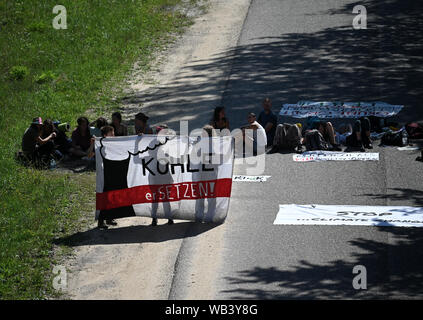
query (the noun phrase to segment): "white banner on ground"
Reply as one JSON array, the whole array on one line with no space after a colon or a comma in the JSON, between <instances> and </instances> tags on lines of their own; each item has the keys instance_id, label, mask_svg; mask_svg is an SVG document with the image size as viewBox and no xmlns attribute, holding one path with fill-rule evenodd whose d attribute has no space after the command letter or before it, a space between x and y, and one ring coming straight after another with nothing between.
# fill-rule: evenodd
<instances>
[{"instance_id":1,"label":"white banner on ground","mask_svg":"<svg viewBox=\"0 0 423 320\"><path fill-rule=\"evenodd\" d=\"M413 151L418 150L421 148L414 146L406 146L402 147L398 147L397 150L402 151Z\"/></svg>"},{"instance_id":2,"label":"white banner on ground","mask_svg":"<svg viewBox=\"0 0 423 320\"><path fill-rule=\"evenodd\" d=\"M200 139L180 136L169 137L152 135L119 137L96 139L96 168L97 172L96 199L96 218L112 219L133 216L139 216L212 222L223 222L226 217L231 193L233 162L233 144L230 136L207 138Z\"/></svg>"},{"instance_id":3,"label":"white banner on ground","mask_svg":"<svg viewBox=\"0 0 423 320\"><path fill-rule=\"evenodd\" d=\"M252 176L238 175L234 175L233 177L233 181L240 182L266 182L268 178L272 177L270 176Z\"/></svg>"},{"instance_id":4,"label":"white banner on ground","mask_svg":"<svg viewBox=\"0 0 423 320\"><path fill-rule=\"evenodd\" d=\"M301 101L295 104L283 104L279 114L282 116L288 116L296 118L318 117L321 118L358 118L366 116L389 117L395 115L400 112L404 105L392 105L382 102L323 102Z\"/></svg>"},{"instance_id":5,"label":"white banner on ground","mask_svg":"<svg viewBox=\"0 0 423 320\"><path fill-rule=\"evenodd\" d=\"M423 227L423 208L419 207L397 206L366 206L344 205L301 205L290 204L279 206L279 211L274 222L275 225L353 225L376 226L416 227Z\"/></svg>"},{"instance_id":6,"label":"white banner on ground","mask_svg":"<svg viewBox=\"0 0 423 320\"><path fill-rule=\"evenodd\" d=\"M352 152L350 153L346 152L324 151L310 151L300 154L293 154L293 161L298 162L326 161L379 161L379 153Z\"/></svg>"}]
</instances>

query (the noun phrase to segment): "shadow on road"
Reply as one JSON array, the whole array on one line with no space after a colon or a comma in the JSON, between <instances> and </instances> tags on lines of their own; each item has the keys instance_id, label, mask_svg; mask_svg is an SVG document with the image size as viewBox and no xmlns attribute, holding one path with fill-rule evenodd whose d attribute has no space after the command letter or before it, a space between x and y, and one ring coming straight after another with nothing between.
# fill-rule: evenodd
<instances>
[{"instance_id":1,"label":"shadow on road","mask_svg":"<svg viewBox=\"0 0 423 320\"><path fill-rule=\"evenodd\" d=\"M163 242L171 240L193 237L210 230L219 225L216 224L203 224L191 222L182 222L171 225L156 225L158 226L144 225L112 228L107 230L101 230L97 228L91 229L84 232L79 232L68 237L56 239L53 244L60 245L58 244L74 247L74 246L95 245L127 244L134 243L152 243Z\"/></svg>"},{"instance_id":2,"label":"shadow on road","mask_svg":"<svg viewBox=\"0 0 423 320\"><path fill-rule=\"evenodd\" d=\"M423 20L421 14L423 3L418 1L363 1L356 2L367 7L368 16L368 30L354 30L351 25L337 28L329 28L311 33L289 33L276 37L267 37L250 39L252 44L240 45L207 61L195 61L183 69L171 84L159 87L155 92L141 92L122 100L123 104L142 104L148 102L153 104L144 109L148 113L151 107L164 111L163 115L151 121L158 122L173 119L167 124L178 129L179 111L175 106L188 110L197 110L190 121L197 127L207 123L213 114L210 105L224 103L232 128L245 124L246 113L250 111L261 112L261 101L266 95L274 100L274 111L278 112L283 103L294 103L300 100L381 101L393 104L402 104L406 106L394 120L405 121L423 121L423 109L420 105L423 100L423 37ZM212 97L217 87L224 79L220 79L221 71L231 69L231 78L227 82L222 102ZM339 10L321 14L344 14L352 11L354 4L350 4ZM192 74L203 74L207 70L208 80L198 83L193 81Z\"/></svg>"},{"instance_id":3,"label":"shadow on road","mask_svg":"<svg viewBox=\"0 0 423 320\"><path fill-rule=\"evenodd\" d=\"M412 202L412 205L418 206L422 206L423 204L423 191L409 188L391 188L387 190L391 190L395 193L383 194L364 194L363 196L371 197L375 199L388 199L393 201L397 201L406 200Z\"/></svg>"},{"instance_id":4,"label":"shadow on road","mask_svg":"<svg viewBox=\"0 0 423 320\"><path fill-rule=\"evenodd\" d=\"M240 271L237 276L225 278L231 289L220 292L234 299L310 299L329 298L333 299L344 298L365 298L369 299L406 298L420 297L423 293L423 230L419 228L389 228L377 227L380 231L388 233L391 243L380 242L361 238L352 241L348 243L360 249L365 253L355 254L353 263L346 262L341 260L336 260L324 265L315 264L302 260L298 265L286 270L281 270L274 267L267 268L258 266L253 269ZM352 281L355 275L351 272L355 265L364 265L367 270L367 290L355 290L352 285ZM265 290L263 285L269 285L280 288L280 290Z\"/></svg>"}]
</instances>

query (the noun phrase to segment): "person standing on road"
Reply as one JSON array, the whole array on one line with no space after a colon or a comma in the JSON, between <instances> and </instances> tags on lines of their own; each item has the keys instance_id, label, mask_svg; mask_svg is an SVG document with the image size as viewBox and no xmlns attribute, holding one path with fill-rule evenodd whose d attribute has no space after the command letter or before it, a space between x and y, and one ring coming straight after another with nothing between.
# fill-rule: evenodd
<instances>
[{"instance_id":1,"label":"person standing on road","mask_svg":"<svg viewBox=\"0 0 423 320\"><path fill-rule=\"evenodd\" d=\"M259 114L257 122L263 127L266 133L267 139L267 146L272 146L273 144L277 123L277 116L273 113L271 109L272 103L270 98L265 98L263 101L262 105L263 107L263 111Z\"/></svg>"}]
</instances>

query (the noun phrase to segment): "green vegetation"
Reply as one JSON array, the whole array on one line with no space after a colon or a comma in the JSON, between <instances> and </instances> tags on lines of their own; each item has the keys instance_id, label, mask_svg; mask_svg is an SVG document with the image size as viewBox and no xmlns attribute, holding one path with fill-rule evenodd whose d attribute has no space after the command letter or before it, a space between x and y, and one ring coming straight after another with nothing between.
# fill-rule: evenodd
<instances>
[{"instance_id":1,"label":"green vegetation","mask_svg":"<svg viewBox=\"0 0 423 320\"><path fill-rule=\"evenodd\" d=\"M94 174L67 174L54 171L40 171L20 166L14 159L14 154L20 147L22 134L35 116L68 122L74 126L78 116L92 109L97 113L108 112L115 106L113 93L137 59L144 70L148 68L152 55L176 32L180 32L190 21L174 7L187 2L182 0L121 0L117 1L85 0L64 0L59 3L67 8L67 30L55 30L51 24L55 16L52 12L57 0L9 0L0 2L0 226L0 299L41 299L57 295L51 286L53 265L52 240L70 234L77 229L84 212L91 215L94 207Z\"/></svg>"}]
</instances>

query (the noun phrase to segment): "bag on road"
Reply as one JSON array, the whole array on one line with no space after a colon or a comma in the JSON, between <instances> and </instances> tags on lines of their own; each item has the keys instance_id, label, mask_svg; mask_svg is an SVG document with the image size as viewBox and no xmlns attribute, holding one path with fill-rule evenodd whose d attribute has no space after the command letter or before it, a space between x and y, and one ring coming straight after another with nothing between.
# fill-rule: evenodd
<instances>
[{"instance_id":1,"label":"bag on road","mask_svg":"<svg viewBox=\"0 0 423 320\"><path fill-rule=\"evenodd\" d=\"M393 132L386 132L382 138L381 140L381 144L385 145L394 146L401 146L399 147L407 146L409 143L408 134L404 127L403 129Z\"/></svg>"}]
</instances>

